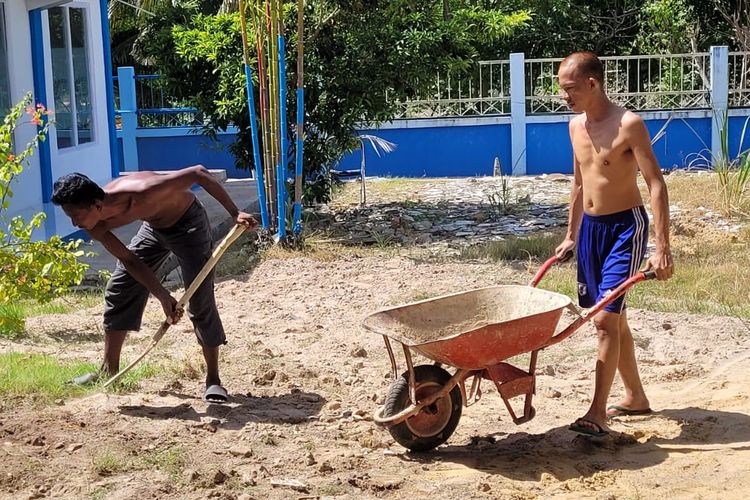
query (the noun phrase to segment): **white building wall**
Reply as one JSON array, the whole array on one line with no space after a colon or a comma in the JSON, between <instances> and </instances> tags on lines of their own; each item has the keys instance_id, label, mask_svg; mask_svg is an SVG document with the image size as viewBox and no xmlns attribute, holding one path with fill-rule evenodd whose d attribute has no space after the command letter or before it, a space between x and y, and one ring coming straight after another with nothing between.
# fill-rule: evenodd
<instances>
[{"instance_id":1,"label":"white building wall","mask_svg":"<svg viewBox=\"0 0 750 500\"><path fill-rule=\"evenodd\" d=\"M58 148L54 124L50 131L51 160L53 181L60 176L75 172L81 173L101 184L111 181L111 161L109 145L108 122L106 96L106 79L103 62L103 46L101 36L101 20L98 1L77 1L64 4L65 7L85 7L87 12L86 23L88 34L88 71L90 78L90 88L94 138L92 142L69 148ZM45 51L47 87L48 106L53 107L52 66L49 55L51 51L49 41L45 39ZM44 14L43 19L44 32L49 33L48 17Z\"/></svg>"},{"instance_id":2,"label":"white building wall","mask_svg":"<svg viewBox=\"0 0 750 500\"><path fill-rule=\"evenodd\" d=\"M24 0L3 0L6 19L6 26L10 83L12 102L16 103L21 100L26 93L33 92L33 81L30 28L28 12ZM23 210L42 206L41 175L38 154L34 153L21 176L17 178L13 188L14 196L11 202L9 213L19 212ZM16 129L15 141L21 148L31 140L36 132L36 127L27 122Z\"/></svg>"}]
</instances>

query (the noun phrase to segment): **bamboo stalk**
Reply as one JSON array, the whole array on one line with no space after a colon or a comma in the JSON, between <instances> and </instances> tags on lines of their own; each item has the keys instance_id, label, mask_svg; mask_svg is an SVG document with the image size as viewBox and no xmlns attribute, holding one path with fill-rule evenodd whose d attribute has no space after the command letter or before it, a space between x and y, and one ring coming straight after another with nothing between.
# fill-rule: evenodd
<instances>
[{"instance_id":1,"label":"bamboo stalk","mask_svg":"<svg viewBox=\"0 0 750 500\"><path fill-rule=\"evenodd\" d=\"M295 170L295 198L293 220L293 233L298 236L301 232L301 226L303 159L304 123L304 83L303 74L304 66L303 62L304 48L304 0L298 0L297 6L297 106L296 143L295 151L296 155Z\"/></svg>"},{"instance_id":2,"label":"bamboo stalk","mask_svg":"<svg viewBox=\"0 0 750 500\"><path fill-rule=\"evenodd\" d=\"M246 85L253 154L253 158L255 169L255 175L258 192L261 217L261 224L264 230L269 230L269 225L268 208L266 200L266 189L264 180L263 165L261 161L260 148L258 138L257 122L254 97L254 90L252 80L252 70L251 72L247 35L246 12L246 8L244 0L239 0L241 32L243 51L243 57Z\"/></svg>"},{"instance_id":3,"label":"bamboo stalk","mask_svg":"<svg viewBox=\"0 0 750 500\"><path fill-rule=\"evenodd\" d=\"M268 204L268 210L272 225L275 220L275 198L273 194L275 190L274 166L271 153L270 114L268 106L269 99L268 78L265 61L264 40L264 31L266 25L263 21L265 12L262 0L256 0L252 21L256 37L256 44L258 67L260 109L262 132L264 166L266 199Z\"/></svg>"},{"instance_id":4,"label":"bamboo stalk","mask_svg":"<svg viewBox=\"0 0 750 500\"><path fill-rule=\"evenodd\" d=\"M277 47L278 51L278 80L279 90L278 94L279 104L279 154L278 183L278 234L281 239L286 238L286 203L287 199L286 188L286 183L288 164L288 141L287 118L287 103L286 70L285 57L286 53L284 27L282 0L278 0L277 5L277 37L278 43Z\"/></svg>"},{"instance_id":5,"label":"bamboo stalk","mask_svg":"<svg viewBox=\"0 0 750 500\"><path fill-rule=\"evenodd\" d=\"M279 142L278 109L278 63L277 61L278 51L276 47L276 9L274 0L266 1L267 9L267 38L268 48L267 52L269 79L269 101L271 148L272 163L271 168L274 181L274 204L276 208L277 220L277 228L278 226L278 174L279 154L280 146Z\"/></svg>"}]
</instances>

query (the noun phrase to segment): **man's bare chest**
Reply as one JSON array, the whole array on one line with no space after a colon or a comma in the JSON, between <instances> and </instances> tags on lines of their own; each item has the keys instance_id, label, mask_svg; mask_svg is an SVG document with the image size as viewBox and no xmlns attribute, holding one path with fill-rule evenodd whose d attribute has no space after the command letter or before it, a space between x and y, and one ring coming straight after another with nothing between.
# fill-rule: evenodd
<instances>
[{"instance_id":1,"label":"man's bare chest","mask_svg":"<svg viewBox=\"0 0 750 500\"><path fill-rule=\"evenodd\" d=\"M609 136L605 134L598 135L590 134L584 132L577 135L573 141L573 147L576 157L583 166L600 167L598 168L632 163L633 156L632 151L628 143L624 138L616 136Z\"/></svg>"}]
</instances>

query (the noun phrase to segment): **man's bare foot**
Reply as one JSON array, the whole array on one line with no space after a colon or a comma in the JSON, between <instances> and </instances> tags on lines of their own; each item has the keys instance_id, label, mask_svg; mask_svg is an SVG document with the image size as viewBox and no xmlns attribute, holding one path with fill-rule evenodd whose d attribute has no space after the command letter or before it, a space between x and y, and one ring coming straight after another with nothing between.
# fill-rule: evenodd
<instances>
[{"instance_id":1,"label":"man's bare foot","mask_svg":"<svg viewBox=\"0 0 750 500\"><path fill-rule=\"evenodd\" d=\"M587 415L578 419L568 427L571 430L578 433L595 437L603 437L608 436L610 431L606 425L598 422Z\"/></svg>"},{"instance_id":2,"label":"man's bare foot","mask_svg":"<svg viewBox=\"0 0 750 500\"><path fill-rule=\"evenodd\" d=\"M607 408L607 417L610 418L622 416L628 416L647 415L653 413L653 411L648 405L637 407L633 407L629 405L621 404L616 405L612 405Z\"/></svg>"}]
</instances>

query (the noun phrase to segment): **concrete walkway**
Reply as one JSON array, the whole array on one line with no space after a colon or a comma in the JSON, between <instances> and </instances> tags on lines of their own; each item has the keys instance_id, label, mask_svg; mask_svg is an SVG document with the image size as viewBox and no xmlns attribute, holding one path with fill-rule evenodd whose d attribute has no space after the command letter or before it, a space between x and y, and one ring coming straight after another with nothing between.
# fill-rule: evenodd
<instances>
[{"instance_id":1,"label":"concrete walkway","mask_svg":"<svg viewBox=\"0 0 750 500\"><path fill-rule=\"evenodd\" d=\"M259 213L259 208L256 181L248 179L230 179L225 181L223 185L236 205L243 211L254 214ZM234 222L224 208L210 195L201 188L193 191L206 208L216 241L225 235L232 226ZM115 271L116 259L104 249L99 242L94 241L85 249L94 252L98 255L83 260L91 266L86 273L87 281L91 279L97 279L100 270ZM128 244L142 223L138 221L116 229L112 232L124 243ZM162 272L171 270L162 270Z\"/></svg>"}]
</instances>

